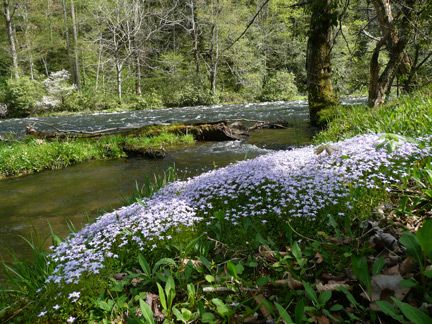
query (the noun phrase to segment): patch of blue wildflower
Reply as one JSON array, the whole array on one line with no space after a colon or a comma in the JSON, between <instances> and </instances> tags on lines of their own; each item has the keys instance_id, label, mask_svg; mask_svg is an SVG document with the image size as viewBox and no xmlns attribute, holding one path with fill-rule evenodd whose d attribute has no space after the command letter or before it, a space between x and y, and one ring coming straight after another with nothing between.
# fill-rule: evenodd
<instances>
[{"instance_id":1,"label":"patch of blue wildflower","mask_svg":"<svg viewBox=\"0 0 432 324\"><path fill-rule=\"evenodd\" d=\"M330 206L340 206L344 209L354 209L353 203L347 200L353 188L379 189L383 182L396 181L404 172L398 161L405 160L414 155L420 158L431 154L430 147L421 147L415 143L406 143L390 154L384 149L377 149L379 135L362 135L334 144L339 149L331 155L316 155L313 147L273 153L209 172L194 178L169 184L151 198L144 198L142 204L136 203L99 217L95 223L87 226L54 249L51 259L57 263L57 267L47 279L46 283L77 283L83 274L97 274L105 265L106 260L114 260L118 258L119 249L123 247L127 248L130 244L143 250L160 239L169 239L166 233L181 226L193 229L199 223L213 224L215 220L214 213L220 210L222 204L226 206L224 219L233 224L244 218L256 218L262 221L269 215L274 215L282 219L297 219L314 221L321 217L321 212ZM381 169L393 166L390 174L381 173Z\"/></svg>"}]
</instances>

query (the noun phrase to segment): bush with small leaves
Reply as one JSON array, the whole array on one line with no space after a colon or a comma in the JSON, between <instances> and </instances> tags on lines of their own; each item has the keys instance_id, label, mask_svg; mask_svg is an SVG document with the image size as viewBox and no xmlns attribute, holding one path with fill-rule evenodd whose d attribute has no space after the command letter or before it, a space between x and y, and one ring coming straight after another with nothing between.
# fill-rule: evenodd
<instances>
[{"instance_id":1,"label":"bush with small leaves","mask_svg":"<svg viewBox=\"0 0 432 324\"><path fill-rule=\"evenodd\" d=\"M22 77L17 79L9 79L7 82L6 97L6 101L9 105L9 109L8 114L9 117L26 117L33 113L36 107L36 102L40 100L44 93L44 88L41 82L31 79L27 77Z\"/></svg>"}]
</instances>

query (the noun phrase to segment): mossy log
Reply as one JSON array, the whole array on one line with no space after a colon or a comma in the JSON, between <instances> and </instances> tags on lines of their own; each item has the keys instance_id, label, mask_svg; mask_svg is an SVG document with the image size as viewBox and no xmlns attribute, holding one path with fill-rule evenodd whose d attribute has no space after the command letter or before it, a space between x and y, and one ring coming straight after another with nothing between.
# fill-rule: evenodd
<instances>
[{"instance_id":1,"label":"mossy log","mask_svg":"<svg viewBox=\"0 0 432 324\"><path fill-rule=\"evenodd\" d=\"M119 134L126 136L156 136L162 133L173 133L177 135L185 135L189 134L193 135L194 139L198 141L216 141L239 140L242 135L247 135L244 131L229 127L225 121L218 121L220 122L208 123L194 123L188 124L184 123L176 124L157 124L138 127L124 127L107 129L91 132L75 130L63 130L55 128L55 132L38 131L31 125L26 126L26 134L37 138L50 140L55 139L78 138L91 138Z\"/></svg>"},{"instance_id":2,"label":"mossy log","mask_svg":"<svg viewBox=\"0 0 432 324\"><path fill-rule=\"evenodd\" d=\"M138 145L126 142L122 142L120 146L121 148L125 153L128 157L142 157L150 159L161 159L165 158L167 154L165 150L162 147L158 150L153 149L155 148L150 147L146 147L138 146Z\"/></svg>"}]
</instances>

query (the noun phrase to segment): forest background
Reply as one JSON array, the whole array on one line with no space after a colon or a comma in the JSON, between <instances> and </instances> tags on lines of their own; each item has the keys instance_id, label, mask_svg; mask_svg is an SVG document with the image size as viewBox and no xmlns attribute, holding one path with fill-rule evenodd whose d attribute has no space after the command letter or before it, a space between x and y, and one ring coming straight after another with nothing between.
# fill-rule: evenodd
<instances>
[{"instance_id":1,"label":"forest background","mask_svg":"<svg viewBox=\"0 0 432 324\"><path fill-rule=\"evenodd\" d=\"M0 42L0 114L4 117L17 117L63 111L92 111L121 108L138 109L222 103L288 100L304 95L315 86L327 93L326 97L310 98L314 91L309 91L309 102L334 102L333 98L352 95L358 96L369 94L369 104L373 106L380 103L380 99L373 101L370 84L385 98L389 93L409 92L430 82L432 48L430 24L432 9L427 0L390 1L386 0L317 0L308 2L292 0L181 0L94 0L3 0L1 9Z\"/></svg>"}]
</instances>

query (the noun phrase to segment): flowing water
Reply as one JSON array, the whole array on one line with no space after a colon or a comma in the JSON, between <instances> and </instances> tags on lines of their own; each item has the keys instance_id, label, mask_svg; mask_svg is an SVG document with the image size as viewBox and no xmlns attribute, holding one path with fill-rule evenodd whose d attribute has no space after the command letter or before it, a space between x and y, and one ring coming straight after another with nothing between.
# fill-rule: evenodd
<instances>
[{"instance_id":1,"label":"flowing water","mask_svg":"<svg viewBox=\"0 0 432 324\"><path fill-rule=\"evenodd\" d=\"M95 130L114 127L137 126L157 123L253 119L273 121L284 119L292 123L293 127L281 130L262 130L256 131L242 141L216 142L200 142L192 146L177 148L169 151L169 156L163 160L123 159L104 161L90 161L64 169L0 180L0 257L8 259L7 250L12 250L22 258L30 257L31 253L27 245L19 236L30 237L34 227L42 238L48 237L50 232L48 222L58 236L65 237L69 233L68 222L72 222L78 230L87 222L87 214L92 220L104 210L108 211L121 206L121 197L129 197L135 189L135 181L142 184L146 176L152 176L154 172L161 173L169 167L174 165L178 173L188 177L247 158L251 158L275 150L292 148L310 143L316 130L308 126L308 114L306 102L280 102L268 104L251 104L204 107L196 107L104 114L18 119L0 121L0 134L12 132L22 135L25 125L32 123L39 129L52 130L49 125L65 129ZM49 246L50 240L45 245Z\"/></svg>"}]
</instances>

